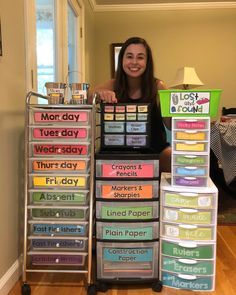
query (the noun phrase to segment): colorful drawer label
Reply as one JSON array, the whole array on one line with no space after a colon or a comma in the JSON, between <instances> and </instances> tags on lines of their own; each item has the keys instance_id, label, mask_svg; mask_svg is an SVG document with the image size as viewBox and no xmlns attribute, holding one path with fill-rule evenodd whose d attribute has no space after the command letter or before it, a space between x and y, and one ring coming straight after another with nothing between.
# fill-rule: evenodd
<instances>
[{"instance_id":1,"label":"colorful drawer label","mask_svg":"<svg viewBox=\"0 0 236 295\"><path fill-rule=\"evenodd\" d=\"M35 218L56 219L54 218L63 219L85 219L85 210L83 209L67 209L41 208L33 208L32 211L32 217Z\"/></svg>"},{"instance_id":2,"label":"colorful drawer label","mask_svg":"<svg viewBox=\"0 0 236 295\"><path fill-rule=\"evenodd\" d=\"M175 177L174 180L174 184L182 186L198 186L196 187L206 186L207 184L207 178L203 177Z\"/></svg>"},{"instance_id":3,"label":"colorful drawer label","mask_svg":"<svg viewBox=\"0 0 236 295\"><path fill-rule=\"evenodd\" d=\"M186 156L178 155L176 156L175 157L175 163L177 164L181 164L198 165L203 165L207 163L207 158L203 156Z\"/></svg>"},{"instance_id":4,"label":"colorful drawer label","mask_svg":"<svg viewBox=\"0 0 236 295\"><path fill-rule=\"evenodd\" d=\"M86 183L86 178L85 176L77 177L67 176L69 177L63 176L51 176L53 177L45 176L34 176L33 179L33 183L35 187L45 187L49 186L51 187L55 186L72 187L85 187Z\"/></svg>"},{"instance_id":5,"label":"colorful drawer label","mask_svg":"<svg viewBox=\"0 0 236 295\"><path fill-rule=\"evenodd\" d=\"M80 255L34 255L36 254L32 255L31 260L33 265L57 265L55 264L62 265L80 265L84 264L84 256Z\"/></svg>"},{"instance_id":6,"label":"colorful drawer label","mask_svg":"<svg viewBox=\"0 0 236 295\"><path fill-rule=\"evenodd\" d=\"M106 206L102 206L101 214L102 214L101 218L108 219L131 219L129 220L136 219L136 220L143 219L149 219L154 218L153 206L145 207L138 207L132 206L134 207L128 206L123 207L118 205L114 207Z\"/></svg>"},{"instance_id":7,"label":"colorful drawer label","mask_svg":"<svg viewBox=\"0 0 236 295\"><path fill-rule=\"evenodd\" d=\"M162 255L162 269L166 271L177 272L177 273L193 275L212 275L213 273L213 261L199 261L187 259L178 259L167 257L163 257Z\"/></svg>"},{"instance_id":8,"label":"colorful drawer label","mask_svg":"<svg viewBox=\"0 0 236 295\"><path fill-rule=\"evenodd\" d=\"M107 261L119 262L123 262L127 263L132 262L152 262L153 260L153 249L151 248L104 248L103 251L103 259Z\"/></svg>"},{"instance_id":9,"label":"colorful drawer label","mask_svg":"<svg viewBox=\"0 0 236 295\"><path fill-rule=\"evenodd\" d=\"M131 164L125 163L121 163L119 164L102 164L102 177L119 178L117 177L128 178L134 178L132 177L139 178L151 178L155 176L154 173L154 164L147 164L141 163L137 164L133 163Z\"/></svg>"},{"instance_id":10,"label":"colorful drawer label","mask_svg":"<svg viewBox=\"0 0 236 295\"><path fill-rule=\"evenodd\" d=\"M86 231L85 232L86 226L87 225L79 225L59 224L33 224L33 233L36 234L45 235L49 235L53 236L56 235L78 235L80 236L85 235Z\"/></svg>"},{"instance_id":11,"label":"colorful drawer label","mask_svg":"<svg viewBox=\"0 0 236 295\"><path fill-rule=\"evenodd\" d=\"M213 204L213 195L202 194L202 195L191 193L182 194L178 194L167 192L169 193L165 193L164 199L164 204L168 206L184 207L191 208L212 208Z\"/></svg>"},{"instance_id":12,"label":"colorful drawer label","mask_svg":"<svg viewBox=\"0 0 236 295\"><path fill-rule=\"evenodd\" d=\"M88 153L88 146L86 145L67 145L47 144L34 144L33 148L34 152L34 155L87 155Z\"/></svg>"},{"instance_id":13,"label":"colorful drawer label","mask_svg":"<svg viewBox=\"0 0 236 295\"><path fill-rule=\"evenodd\" d=\"M104 144L107 146L111 145L112 146L123 146L125 143L125 136L121 134L117 135L111 135L108 134L104 135Z\"/></svg>"},{"instance_id":14,"label":"colorful drawer label","mask_svg":"<svg viewBox=\"0 0 236 295\"><path fill-rule=\"evenodd\" d=\"M106 133L123 133L124 131L124 122L107 122L105 123L104 124L104 129Z\"/></svg>"},{"instance_id":15,"label":"colorful drawer label","mask_svg":"<svg viewBox=\"0 0 236 295\"><path fill-rule=\"evenodd\" d=\"M126 145L129 146L141 146L139 147L146 146L147 144L147 139L148 139L147 135L126 135Z\"/></svg>"},{"instance_id":16,"label":"colorful drawer label","mask_svg":"<svg viewBox=\"0 0 236 295\"><path fill-rule=\"evenodd\" d=\"M180 276L176 275L170 273L162 272L161 279L163 285L179 289L183 289L199 291L203 291L212 290L213 286L213 277L209 276L200 277L184 275Z\"/></svg>"},{"instance_id":17,"label":"colorful drawer label","mask_svg":"<svg viewBox=\"0 0 236 295\"><path fill-rule=\"evenodd\" d=\"M188 226L186 224L186 227L182 226L178 226L167 224L165 224L164 227L164 235L168 236L167 237L183 239L190 240L197 240L201 241L208 240L212 240L213 238L213 228L209 227L202 228L204 227Z\"/></svg>"},{"instance_id":18,"label":"colorful drawer label","mask_svg":"<svg viewBox=\"0 0 236 295\"><path fill-rule=\"evenodd\" d=\"M32 239L32 247L35 249L54 248L58 248L58 249L62 248L69 249L84 250L85 246L85 240L74 239L68 240L70 239Z\"/></svg>"},{"instance_id":19,"label":"colorful drawer label","mask_svg":"<svg viewBox=\"0 0 236 295\"><path fill-rule=\"evenodd\" d=\"M181 209L177 210L172 208L164 208L163 217L164 220L167 221L178 222L182 223L199 224L210 224L212 221L212 212L198 211L197 210L189 209Z\"/></svg>"},{"instance_id":20,"label":"colorful drawer label","mask_svg":"<svg viewBox=\"0 0 236 295\"><path fill-rule=\"evenodd\" d=\"M205 149L205 144L203 143L197 143L193 144L187 143L176 143L176 151L188 151L203 152Z\"/></svg>"},{"instance_id":21,"label":"colorful drawer label","mask_svg":"<svg viewBox=\"0 0 236 295\"><path fill-rule=\"evenodd\" d=\"M87 192L78 192L74 193L70 192L55 192L51 191L53 192L33 192L32 197L33 202L48 203L56 202L61 203L85 203L85 201L87 197Z\"/></svg>"},{"instance_id":22,"label":"colorful drawer label","mask_svg":"<svg viewBox=\"0 0 236 295\"><path fill-rule=\"evenodd\" d=\"M205 176L207 172L206 169L207 168L195 167L176 167L176 174L186 176Z\"/></svg>"},{"instance_id":23,"label":"colorful drawer label","mask_svg":"<svg viewBox=\"0 0 236 295\"><path fill-rule=\"evenodd\" d=\"M88 112L83 111L71 112L58 112L54 111L56 112L35 112L34 114L34 118L35 122L43 123L44 122L87 122L88 120Z\"/></svg>"},{"instance_id":24,"label":"colorful drawer label","mask_svg":"<svg viewBox=\"0 0 236 295\"><path fill-rule=\"evenodd\" d=\"M80 160L76 161L70 160L41 160L43 161L38 160L34 160L33 163L33 170L36 171L85 171L87 166L87 161L85 160Z\"/></svg>"},{"instance_id":25,"label":"colorful drawer label","mask_svg":"<svg viewBox=\"0 0 236 295\"><path fill-rule=\"evenodd\" d=\"M204 245L196 244L191 242L190 244L184 243L173 243L166 241L162 240L162 254L170 256L172 256L180 258L197 259L212 259L214 256L214 252L213 245Z\"/></svg>"},{"instance_id":26,"label":"colorful drawer label","mask_svg":"<svg viewBox=\"0 0 236 295\"><path fill-rule=\"evenodd\" d=\"M83 139L87 138L88 134L88 132L87 128L34 128L33 131L33 137L37 139L51 139L55 138L58 139L62 138L79 139Z\"/></svg>"},{"instance_id":27,"label":"colorful drawer label","mask_svg":"<svg viewBox=\"0 0 236 295\"><path fill-rule=\"evenodd\" d=\"M127 122L126 125L126 132L133 133L145 133L146 131L146 123L144 122Z\"/></svg>"},{"instance_id":28,"label":"colorful drawer label","mask_svg":"<svg viewBox=\"0 0 236 295\"><path fill-rule=\"evenodd\" d=\"M196 140L194 141L206 140L206 133L202 132L176 132L175 134L175 138L178 140Z\"/></svg>"},{"instance_id":29,"label":"colorful drawer label","mask_svg":"<svg viewBox=\"0 0 236 295\"><path fill-rule=\"evenodd\" d=\"M207 127L207 122L205 121L201 121L188 120L184 121L177 121L176 124L176 128L181 129L206 129Z\"/></svg>"},{"instance_id":30,"label":"colorful drawer label","mask_svg":"<svg viewBox=\"0 0 236 295\"><path fill-rule=\"evenodd\" d=\"M123 185L119 184L115 185L110 185L106 184L101 186L101 196L102 198L117 199L138 199L140 198L149 199L153 197L153 185Z\"/></svg>"},{"instance_id":31,"label":"colorful drawer label","mask_svg":"<svg viewBox=\"0 0 236 295\"><path fill-rule=\"evenodd\" d=\"M102 231L102 237L103 239L124 240L149 240L153 239L153 226L144 227L142 228L138 228L138 223L136 228L132 228L127 225L127 227L123 227L113 226L114 227L108 226L103 226Z\"/></svg>"}]
</instances>

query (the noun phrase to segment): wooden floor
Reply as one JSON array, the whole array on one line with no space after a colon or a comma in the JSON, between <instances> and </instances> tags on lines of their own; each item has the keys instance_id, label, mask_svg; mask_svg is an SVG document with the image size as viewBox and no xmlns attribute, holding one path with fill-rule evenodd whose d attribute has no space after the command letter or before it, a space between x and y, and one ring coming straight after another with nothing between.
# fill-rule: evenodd
<instances>
[{"instance_id":1,"label":"wooden floor","mask_svg":"<svg viewBox=\"0 0 236 295\"><path fill-rule=\"evenodd\" d=\"M225 226L218 226L217 243L217 258L216 281L216 287L214 292L195 292L183 290L179 290L163 287L162 291L159 294L166 295L188 295L192 294L203 295L236 295L236 225ZM78 283L78 275L73 274L67 275L60 275L59 279L55 274L32 274L32 273L27 276L27 280L31 287L31 295L38 295L86 295L87 291L82 279ZM131 286L123 285L122 288L114 285L105 293L97 292L98 295L104 294L109 295L135 295L139 294L146 295L158 294L152 290L149 286L139 285ZM8 295L20 295L22 282L20 280L11 291Z\"/></svg>"}]
</instances>

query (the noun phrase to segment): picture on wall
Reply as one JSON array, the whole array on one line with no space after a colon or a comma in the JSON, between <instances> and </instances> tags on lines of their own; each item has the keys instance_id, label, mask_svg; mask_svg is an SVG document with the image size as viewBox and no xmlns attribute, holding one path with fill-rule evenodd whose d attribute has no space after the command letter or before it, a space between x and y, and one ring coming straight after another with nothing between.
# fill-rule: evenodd
<instances>
[{"instance_id":1,"label":"picture on wall","mask_svg":"<svg viewBox=\"0 0 236 295\"><path fill-rule=\"evenodd\" d=\"M2 56L2 41L1 28L1 18L0 20L0 56Z\"/></svg>"},{"instance_id":2,"label":"picture on wall","mask_svg":"<svg viewBox=\"0 0 236 295\"><path fill-rule=\"evenodd\" d=\"M123 44L121 43L112 43L111 46L111 77L114 78L118 63L118 58L120 50Z\"/></svg>"}]
</instances>

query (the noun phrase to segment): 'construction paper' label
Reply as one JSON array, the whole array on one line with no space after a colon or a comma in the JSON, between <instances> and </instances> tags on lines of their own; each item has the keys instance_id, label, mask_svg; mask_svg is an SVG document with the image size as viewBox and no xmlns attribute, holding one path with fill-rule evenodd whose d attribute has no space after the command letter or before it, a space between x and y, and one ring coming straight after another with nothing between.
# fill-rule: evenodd
<instances>
[{"instance_id":1,"label":"'construction paper' label","mask_svg":"<svg viewBox=\"0 0 236 295\"><path fill-rule=\"evenodd\" d=\"M122 262L142 262L153 261L153 249L151 248L104 248L103 251L103 259L107 261Z\"/></svg>"}]
</instances>

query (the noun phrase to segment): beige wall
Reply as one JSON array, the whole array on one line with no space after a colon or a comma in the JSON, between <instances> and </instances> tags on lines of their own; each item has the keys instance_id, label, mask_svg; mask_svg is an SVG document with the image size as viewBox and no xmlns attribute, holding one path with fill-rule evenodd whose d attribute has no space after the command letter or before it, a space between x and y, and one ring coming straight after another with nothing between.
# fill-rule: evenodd
<instances>
[{"instance_id":1,"label":"beige wall","mask_svg":"<svg viewBox=\"0 0 236 295\"><path fill-rule=\"evenodd\" d=\"M0 149L1 165L0 176L1 182L0 205L0 235L1 239L0 248L0 279L18 258L21 252L19 241L22 231L21 227L22 223L22 214L20 214L23 208L22 198L23 194L23 185L22 180L24 152L23 151L24 110L25 90L25 68L24 27L24 0L14 0L14 10L11 1L7 1L1 0L0 7L3 48L3 55L0 59L0 127L0 136L1 140Z\"/></svg>"},{"instance_id":2,"label":"beige wall","mask_svg":"<svg viewBox=\"0 0 236 295\"><path fill-rule=\"evenodd\" d=\"M204 88L218 88L223 89L221 104L227 107L235 106L235 95L234 90L236 83L236 9L212 9L210 10L192 10L127 12L97 12L96 16L95 43L96 41L95 56L95 84L99 83L110 78L110 54L109 47L111 43L123 42L126 38L137 35L146 38L152 48L155 62L156 76L160 77L169 85L174 78L177 69L183 66L194 66L199 76L204 83Z\"/></svg>"}]
</instances>

